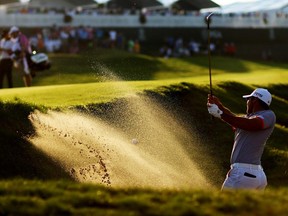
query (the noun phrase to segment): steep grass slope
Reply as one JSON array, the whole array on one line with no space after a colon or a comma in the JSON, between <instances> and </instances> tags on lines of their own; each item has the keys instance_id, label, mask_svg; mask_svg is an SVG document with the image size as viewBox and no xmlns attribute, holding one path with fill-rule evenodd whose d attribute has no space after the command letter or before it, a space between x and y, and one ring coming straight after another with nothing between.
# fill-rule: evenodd
<instances>
[{"instance_id":1,"label":"steep grass slope","mask_svg":"<svg viewBox=\"0 0 288 216\"><path fill-rule=\"evenodd\" d=\"M194 133L197 139L202 146L197 147L189 145L185 146L186 150L191 153L198 151L198 161L207 177L216 176L224 176L229 166L229 159L232 146L233 134L230 127L217 119L211 119L206 110L207 86L200 86L187 83L183 83L178 85L173 85L158 92L149 90L144 93L141 97L148 97L157 102L183 123L187 129ZM52 159L48 157L28 143L25 137L30 136L34 134L34 130L28 119L28 115L36 108L27 104L20 103L1 103L1 113L4 127L1 128L2 147L1 156L1 178L13 178L18 176L26 178L40 178L44 179L57 178L70 178L69 173L65 173ZM272 108L275 112L277 116L277 126L273 134L269 140L267 146L263 159L263 165L266 169L270 185L275 186L287 185L287 154L287 148L284 137L287 136L287 116L286 112L287 102L281 95L276 93L273 102ZM76 110L94 115L121 129L126 117L122 115L123 111L128 109L129 100L135 100L135 98L129 98L116 100L109 103L80 105L70 108ZM224 100L222 101L237 113L245 113L245 102L241 97L242 95L252 91L251 87L238 83L233 83L227 82L217 86L214 90L216 95ZM215 178L210 181L219 187L223 179ZM276 85L270 88L272 92L280 87ZM216 166L215 172L220 172L220 175L209 171Z\"/></svg>"}]
</instances>

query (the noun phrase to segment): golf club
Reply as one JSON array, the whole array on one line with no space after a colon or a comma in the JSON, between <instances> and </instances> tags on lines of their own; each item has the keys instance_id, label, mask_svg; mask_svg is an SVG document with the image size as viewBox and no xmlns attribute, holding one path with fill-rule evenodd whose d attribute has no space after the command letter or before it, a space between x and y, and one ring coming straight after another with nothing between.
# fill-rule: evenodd
<instances>
[{"instance_id":1,"label":"golf club","mask_svg":"<svg viewBox=\"0 0 288 216\"><path fill-rule=\"evenodd\" d=\"M213 94L212 89L212 81L211 66L211 55L210 40L210 27L211 17L213 14L214 13L210 13L205 19L206 19L208 34L208 52L209 68L209 74L210 88L210 92L211 96Z\"/></svg>"}]
</instances>

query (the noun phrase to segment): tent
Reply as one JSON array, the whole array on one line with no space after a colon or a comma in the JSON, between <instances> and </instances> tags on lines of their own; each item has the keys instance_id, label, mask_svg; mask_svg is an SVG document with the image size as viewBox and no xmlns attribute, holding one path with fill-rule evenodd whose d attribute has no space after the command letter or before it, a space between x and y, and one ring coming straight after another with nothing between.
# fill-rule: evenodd
<instances>
[{"instance_id":1,"label":"tent","mask_svg":"<svg viewBox=\"0 0 288 216\"><path fill-rule=\"evenodd\" d=\"M259 12L280 11L287 11L288 7L288 0L276 0L278 1L272 0L257 0L259 1L251 2L235 3L227 5L224 6L215 11L215 12L223 14L233 14L231 13L238 14L244 13Z\"/></svg>"},{"instance_id":2,"label":"tent","mask_svg":"<svg viewBox=\"0 0 288 216\"><path fill-rule=\"evenodd\" d=\"M219 5L212 1L208 0L178 0L172 4L172 8L178 9L181 10L195 11L199 11L200 9L207 8L219 7Z\"/></svg>"},{"instance_id":3,"label":"tent","mask_svg":"<svg viewBox=\"0 0 288 216\"><path fill-rule=\"evenodd\" d=\"M111 0L107 2L107 7L109 8L113 8L130 9L141 9L145 7L150 7L159 6L163 6L161 5L163 4L156 0Z\"/></svg>"}]
</instances>

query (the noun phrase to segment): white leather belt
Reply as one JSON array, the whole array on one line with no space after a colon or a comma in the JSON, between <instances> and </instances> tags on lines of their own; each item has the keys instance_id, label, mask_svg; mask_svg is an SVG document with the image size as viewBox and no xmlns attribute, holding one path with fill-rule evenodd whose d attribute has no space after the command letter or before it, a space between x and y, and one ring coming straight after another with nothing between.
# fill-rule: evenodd
<instances>
[{"instance_id":1,"label":"white leather belt","mask_svg":"<svg viewBox=\"0 0 288 216\"><path fill-rule=\"evenodd\" d=\"M248 164L244 163L235 163L231 165L231 168L243 168L254 169L261 170L263 169L261 165Z\"/></svg>"}]
</instances>

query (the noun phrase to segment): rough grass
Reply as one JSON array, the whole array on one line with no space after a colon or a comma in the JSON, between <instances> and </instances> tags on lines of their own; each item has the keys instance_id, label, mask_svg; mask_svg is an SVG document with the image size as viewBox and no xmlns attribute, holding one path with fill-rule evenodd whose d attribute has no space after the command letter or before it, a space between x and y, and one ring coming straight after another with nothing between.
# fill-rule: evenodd
<instances>
[{"instance_id":1,"label":"rough grass","mask_svg":"<svg viewBox=\"0 0 288 216\"><path fill-rule=\"evenodd\" d=\"M101 186L89 184L82 184L66 181L46 181L45 183L37 180L28 181L23 179L15 179L17 180L3 181L0 182L0 214L5 215L107 215L186 215L242 215L259 215L263 216L278 215L286 215L288 210L286 203L288 202L288 189L284 188L277 190L267 190L265 193L253 191L228 191L222 192L214 190L197 190L189 191L157 190L141 189L107 188Z\"/></svg>"}]
</instances>

